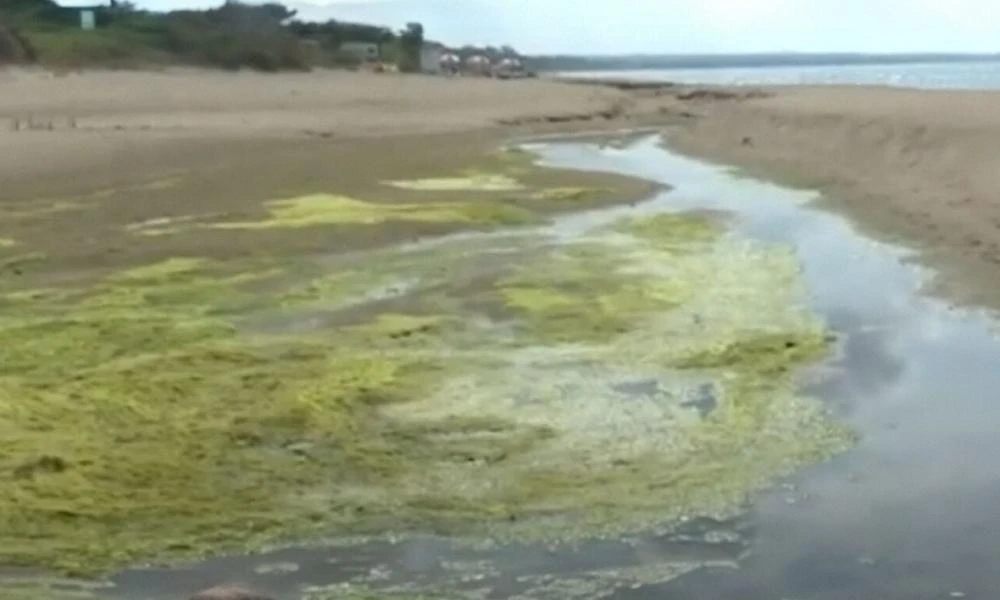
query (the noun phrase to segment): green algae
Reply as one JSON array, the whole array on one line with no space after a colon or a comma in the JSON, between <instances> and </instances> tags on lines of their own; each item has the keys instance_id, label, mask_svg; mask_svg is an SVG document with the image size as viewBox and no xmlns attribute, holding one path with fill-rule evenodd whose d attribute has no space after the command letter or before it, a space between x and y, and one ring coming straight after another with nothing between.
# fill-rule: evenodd
<instances>
[{"instance_id":1,"label":"green algae","mask_svg":"<svg viewBox=\"0 0 1000 600\"><path fill-rule=\"evenodd\" d=\"M298 228L329 225L374 225L395 221L422 223L449 223L485 226L518 225L538 222L538 217L528 210L498 201L386 203L368 202L334 194L313 194L305 196L270 201L263 203L270 216L260 221L233 221L197 222L192 218L178 218L133 224L128 228L132 233L149 236L168 235L196 229L223 230L262 230L279 228Z\"/></svg>"},{"instance_id":2,"label":"green algae","mask_svg":"<svg viewBox=\"0 0 1000 600\"><path fill-rule=\"evenodd\" d=\"M524 316L520 326L531 338L552 343L608 339L628 331L652 311L667 310L683 302L683 291L669 282L659 282L655 285L645 285L641 280L593 271L584 277L574 278L559 270L560 260L552 262L551 279L545 283L515 276L502 280L499 289L505 305Z\"/></svg>"},{"instance_id":3,"label":"green algae","mask_svg":"<svg viewBox=\"0 0 1000 600\"><path fill-rule=\"evenodd\" d=\"M705 566L721 567L730 565L721 561L705 565L694 562L677 561L673 562L660 560L641 565L624 567L588 570L576 573L553 575L522 576L518 581L526 589L510 597L511 600L542 600L558 598L568 600L576 599L587 600L613 597L622 590L665 584Z\"/></svg>"},{"instance_id":4,"label":"green algae","mask_svg":"<svg viewBox=\"0 0 1000 600\"><path fill-rule=\"evenodd\" d=\"M196 331L198 339L172 338L162 329L154 338L142 338L135 355L119 356L97 344L110 336L91 341L92 355L57 367L64 382L38 368L19 374L6 374L0 388L0 422L4 431L2 471L13 475L0 494L0 502L6 506L1 554L5 563L48 566L67 571L87 573L154 555L188 555L226 547L235 550L250 541L297 529L322 520L295 499L304 485L371 475L376 464L383 473L393 470L392 456L381 459L375 449L352 458L365 434L358 411L374 402L387 402L414 386L425 367L376 356L310 356L300 350L283 355L274 348L257 349L228 344ZM312 445L308 461L283 448L292 443Z\"/></svg>"},{"instance_id":5,"label":"green algae","mask_svg":"<svg viewBox=\"0 0 1000 600\"><path fill-rule=\"evenodd\" d=\"M2 561L7 564L42 566L86 574L150 556L195 555L220 547L241 548L246 543L317 523L311 508L299 506L294 494L308 482L321 486L332 477L362 476L374 464L389 473L395 460L390 451L362 453L352 446L367 437L359 420L370 403L387 402L409 390L430 371L426 361L368 353L344 352L307 342L237 340L235 329L201 302L225 303L223 286L209 285L211 293L195 300L187 294L203 282L190 269L201 262L173 260L124 273L75 302L56 295L48 306L37 306L37 294L30 313L6 315L0 327L6 343L0 349L0 430L3 434L0 470L8 481L0 488ZM309 461L282 448L292 442L314 445ZM133 291L137 281L141 288L174 296L170 302L157 302Z\"/></svg>"},{"instance_id":6,"label":"green algae","mask_svg":"<svg viewBox=\"0 0 1000 600\"><path fill-rule=\"evenodd\" d=\"M95 190L83 196L86 199L109 199L124 193L128 193L156 191L162 191L172 189L178 186L185 179L180 176L168 176L143 182L114 187L103 188Z\"/></svg>"},{"instance_id":7,"label":"green algae","mask_svg":"<svg viewBox=\"0 0 1000 600\"><path fill-rule=\"evenodd\" d=\"M404 292L412 283L412 278L408 279L403 271L373 272L360 269L350 269L316 277L303 284L294 286L282 293L280 299L283 305L289 307L297 307L320 304L330 307L336 307L348 304L387 297Z\"/></svg>"},{"instance_id":8,"label":"green algae","mask_svg":"<svg viewBox=\"0 0 1000 600\"><path fill-rule=\"evenodd\" d=\"M574 540L596 535L622 535L693 514L726 514L741 505L747 494L802 464L820 460L849 446L851 433L830 420L819 403L797 394L792 369L824 355L828 346L821 326L801 307L795 258L783 250L719 241L679 254L662 250L660 240L637 236L624 245L620 237L603 234L566 246L561 245L498 281L497 297L521 313L516 344L505 346L499 338L488 370L470 370L449 379L428 399L392 406L389 412L397 419L436 422L473 417L506 423L508 432L541 426L545 435L491 463L488 473L473 467L428 468L398 488L400 497L426 498L433 489L439 513L423 515L438 527L459 532L442 507L476 521L500 538ZM709 393L707 416L697 409L699 394ZM442 490L453 490L452 499L443 503Z\"/></svg>"},{"instance_id":9,"label":"green algae","mask_svg":"<svg viewBox=\"0 0 1000 600\"><path fill-rule=\"evenodd\" d=\"M35 252L26 252L0 259L0 272L7 270L15 270L45 260L49 257L43 252L33 251Z\"/></svg>"},{"instance_id":10,"label":"green algae","mask_svg":"<svg viewBox=\"0 0 1000 600\"><path fill-rule=\"evenodd\" d=\"M825 355L825 330L804 307L795 256L780 249L706 234L684 219L665 222L626 222L566 242L539 234L494 237L360 254L324 268L329 272L256 295L240 286L268 270L244 264L245 273L194 258L175 258L114 275L88 289L67 293L27 290L6 295L13 306L0 321L5 341L0 354L0 562L90 574L144 559L162 560L249 549L291 537L413 529L517 539L575 540L640 531L687 515L730 513L753 491L804 464L823 459L850 444L850 434L828 418L818 403L796 393L793 369ZM324 303L338 317L319 330L293 335L264 335L241 329L240 320L276 308L293 309ZM384 303L386 286L397 286L406 304ZM698 411L707 390L711 407ZM283 215L295 223L305 214Z\"/></svg>"},{"instance_id":11,"label":"green algae","mask_svg":"<svg viewBox=\"0 0 1000 600\"><path fill-rule=\"evenodd\" d=\"M373 322L356 326L352 329L381 339L387 337L391 339L440 331L446 319L439 315L419 315L383 313L378 315Z\"/></svg>"},{"instance_id":12,"label":"green algae","mask_svg":"<svg viewBox=\"0 0 1000 600\"><path fill-rule=\"evenodd\" d=\"M300 568L299 564L292 562L280 562L278 563L268 563L259 565L253 569L255 573L263 575L282 575L297 572Z\"/></svg>"},{"instance_id":13,"label":"green algae","mask_svg":"<svg viewBox=\"0 0 1000 600\"><path fill-rule=\"evenodd\" d=\"M13 247L18 245L17 241L9 238L0 238L0 249Z\"/></svg>"},{"instance_id":14,"label":"green algae","mask_svg":"<svg viewBox=\"0 0 1000 600\"><path fill-rule=\"evenodd\" d=\"M521 146L506 146L494 152L492 156L508 167L515 167L532 166L539 160L539 155Z\"/></svg>"},{"instance_id":15,"label":"green algae","mask_svg":"<svg viewBox=\"0 0 1000 600\"><path fill-rule=\"evenodd\" d=\"M564 187L553 187L545 188L530 194L529 198L533 200L546 201L573 202L577 202L590 199L602 193L610 193L611 190L604 188L570 187L562 186Z\"/></svg>"},{"instance_id":16,"label":"green algae","mask_svg":"<svg viewBox=\"0 0 1000 600\"><path fill-rule=\"evenodd\" d=\"M476 223L485 224L519 224L533 221L533 216L528 211L499 203L480 202L448 203L410 203L388 204L365 202L342 196L318 194L298 198L272 201L265 204L271 212L270 219L257 222L212 223L210 227L221 229L262 229L278 227L303 227L316 225L345 224L375 224L391 221Z\"/></svg>"},{"instance_id":17,"label":"green algae","mask_svg":"<svg viewBox=\"0 0 1000 600\"><path fill-rule=\"evenodd\" d=\"M521 148L511 147L496 152L490 155L481 167L461 169L455 176L383 181L383 185L410 191L443 192L520 192L523 197L534 200L575 201L584 199L608 190L586 187L560 186L548 186L532 191L531 186L520 179L529 176L541 170L536 164L538 156Z\"/></svg>"},{"instance_id":18,"label":"green algae","mask_svg":"<svg viewBox=\"0 0 1000 600\"><path fill-rule=\"evenodd\" d=\"M305 196L268 201L263 204L268 212L268 218L255 221L227 221L211 220L219 216L210 214L158 218L130 224L125 229L131 234L151 237L177 234L195 230L258 230L337 225L377 225L389 222L446 223L485 226L520 225L538 223L543 220L530 210L498 199L487 199L472 201L425 201L400 203L370 202L335 194L313 194ZM514 187L501 176L485 176L475 175L468 178L421 180L421 184L401 182L396 187L419 191L481 191L485 187L499 191L523 188L518 184ZM539 199L550 199L578 194L577 188L555 188L537 193ZM470 182L472 187L462 187L463 183Z\"/></svg>"},{"instance_id":19,"label":"green algae","mask_svg":"<svg viewBox=\"0 0 1000 600\"><path fill-rule=\"evenodd\" d=\"M5 207L0 210L0 221L9 219L14 220L29 219L39 217L47 217L56 214L84 210L88 207L82 203L71 201L62 200L52 201L43 201L39 200L34 202L35 206L25 208Z\"/></svg>"},{"instance_id":20,"label":"green algae","mask_svg":"<svg viewBox=\"0 0 1000 600\"><path fill-rule=\"evenodd\" d=\"M46 300L53 300L71 295L73 291L62 288L35 288L31 289L24 289L6 293L2 295L4 301L12 305L20 305L27 302L32 302Z\"/></svg>"},{"instance_id":21,"label":"green algae","mask_svg":"<svg viewBox=\"0 0 1000 600\"><path fill-rule=\"evenodd\" d=\"M169 217L160 217L130 224L125 227L126 231L132 234L153 237L157 236L170 235L183 232L195 222L208 219L215 215L208 214L206 215L185 215Z\"/></svg>"},{"instance_id":22,"label":"green algae","mask_svg":"<svg viewBox=\"0 0 1000 600\"><path fill-rule=\"evenodd\" d=\"M661 250L691 249L695 244L713 243L724 231L718 222L703 214L683 213L660 213L649 216L626 219L616 224L612 229L634 236L654 245Z\"/></svg>"},{"instance_id":23,"label":"green algae","mask_svg":"<svg viewBox=\"0 0 1000 600\"><path fill-rule=\"evenodd\" d=\"M99 590L106 586L85 583L78 581L43 580L39 581L27 579L23 580L11 578L7 579L0 579L0 589L5 600L96 600L107 595L99 594Z\"/></svg>"},{"instance_id":24,"label":"green algae","mask_svg":"<svg viewBox=\"0 0 1000 600\"><path fill-rule=\"evenodd\" d=\"M609 568L563 568L557 573L544 573L544 565L517 576L504 572L502 566L490 560L441 563L444 573L434 576L432 580L399 581L396 573L385 567L373 568L373 573L355 577L348 582L325 586L308 586L303 593L300 600L318 600L407 599L426 598L464 600L495 598L497 589L504 589L504 597L519 600L569 599L574 598L588 599L612 597L622 590L663 584L704 567L735 567L731 561L715 561L701 562L669 559L655 555L639 564Z\"/></svg>"},{"instance_id":25,"label":"green algae","mask_svg":"<svg viewBox=\"0 0 1000 600\"><path fill-rule=\"evenodd\" d=\"M816 333L810 336L767 333L733 341L725 341L715 347L698 350L674 363L680 368L741 370L764 374L788 369L788 365L795 364L822 356L826 353L828 345L827 337Z\"/></svg>"},{"instance_id":26,"label":"green algae","mask_svg":"<svg viewBox=\"0 0 1000 600\"><path fill-rule=\"evenodd\" d=\"M182 176L169 176L121 188L118 190L127 192L140 191L160 191L172 189L176 187L185 180Z\"/></svg>"},{"instance_id":27,"label":"green algae","mask_svg":"<svg viewBox=\"0 0 1000 600\"><path fill-rule=\"evenodd\" d=\"M306 281L293 283L277 293L280 303L284 308L342 308L366 303L405 298L411 301L423 297L436 307L454 308L454 302L443 292L462 285L466 281L489 277L493 271L503 270L508 262L517 260L537 251L540 241L537 234L510 232L501 237L486 237L463 240L459 243L383 249L352 256L333 266L323 263L302 268L301 272ZM433 299L427 298L428 292L439 292Z\"/></svg>"},{"instance_id":28,"label":"green algae","mask_svg":"<svg viewBox=\"0 0 1000 600\"><path fill-rule=\"evenodd\" d=\"M464 192L507 193L509 197L529 201L573 204L591 200L603 194L612 194L615 190L604 187L586 187L567 185L553 185L550 179L536 163L539 157L528 151L513 147L498 151L489 156L484 167L462 169L454 176L405 180L383 181L383 185L410 191L437 192ZM534 180L533 183L521 179Z\"/></svg>"},{"instance_id":29,"label":"green algae","mask_svg":"<svg viewBox=\"0 0 1000 600\"><path fill-rule=\"evenodd\" d=\"M376 590L369 586L353 585L346 586L329 586L321 587L315 586L311 587L301 596L301 600L433 600L468 599L468 596L454 594L437 587L426 593L415 592L407 590L391 589L382 589Z\"/></svg>"},{"instance_id":30,"label":"green algae","mask_svg":"<svg viewBox=\"0 0 1000 600\"><path fill-rule=\"evenodd\" d=\"M382 183L388 186L406 190L446 192L451 191L504 192L524 190L524 185L512 177L502 174L485 173L472 170L459 177L448 177L387 181Z\"/></svg>"},{"instance_id":31,"label":"green algae","mask_svg":"<svg viewBox=\"0 0 1000 600\"><path fill-rule=\"evenodd\" d=\"M521 268L497 282L497 289L506 307L523 316L523 329L531 338L543 340L551 343L607 339L626 332L651 313L668 310L684 302L684 289L668 281L650 281L648 277L621 272L622 265L612 250L598 246L578 245L567 249L556 249L547 256Z\"/></svg>"},{"instance_id":32,"label":"green algae","mask_svg":"<svg viewBox=\"0 0 1000 600\"><path fill-rule=\"evenodd\" d=\"M160 262L130 269L114 274L110 279L127 280L153 280L191 273L202 268L206 263L206 259L187 257L173 257Z\"/></svg>"}]
</instances>

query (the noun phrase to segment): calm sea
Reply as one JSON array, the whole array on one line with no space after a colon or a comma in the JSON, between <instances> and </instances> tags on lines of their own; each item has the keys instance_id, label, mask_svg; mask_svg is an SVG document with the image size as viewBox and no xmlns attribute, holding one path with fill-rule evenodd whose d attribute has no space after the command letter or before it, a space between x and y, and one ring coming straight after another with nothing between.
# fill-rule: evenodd
<instances>
[{"instance_id":1,"label":"calm sea","mask_svg":"<svg viewBox=\"0 0 1000 600\"><path fill-rule=\"evenodd\" d=\"M670 81L685 83L736 85L884 85L904 87L944 89L1000 89L1000 62L980 62L844 65L757 67L692 69L636 70L573 72L564 75L576 77L620 78L637 80Z\"/></svg>"}]
</instances>

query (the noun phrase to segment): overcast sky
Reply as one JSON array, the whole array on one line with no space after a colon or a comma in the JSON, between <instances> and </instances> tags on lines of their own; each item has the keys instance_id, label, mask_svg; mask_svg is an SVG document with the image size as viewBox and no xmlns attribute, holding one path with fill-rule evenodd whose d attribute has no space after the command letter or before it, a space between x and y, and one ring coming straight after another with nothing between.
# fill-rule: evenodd
<instances>
[{"instance_id":1,"label":"overcast sky","mask_svg":"<svg viewBox=\"0 0 1000 600\"><path fill-rule=\"evenodd\" d=\"M449 43L509 43L524 52L607 53L681 53L765 51L948 51L989 52L1000 51L1000 0L410 0L290 0L284 3L299 9L302 17L325 20L330 18L377 22L398 27L409 21L422 21L429 37ZM166 9L220 4L220 0L138 0L140 7Z\"/></svg>"}]
</instances>

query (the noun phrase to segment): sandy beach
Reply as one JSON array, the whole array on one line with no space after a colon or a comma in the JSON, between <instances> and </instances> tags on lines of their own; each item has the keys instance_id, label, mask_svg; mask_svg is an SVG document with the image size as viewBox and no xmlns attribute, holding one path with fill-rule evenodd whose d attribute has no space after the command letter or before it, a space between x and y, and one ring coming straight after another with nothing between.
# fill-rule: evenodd
<instances>
[{"instance_id":1,"label":"sandy beach","mask_svg":"<svg viewBox=\"0 0 1000 600\"><path fill-rule=\"evenodd\" d=\"M769 97L734 101L704 101L699 104L696 117L674 131L670 139L673 147L702 158L743 168L752 175L822 192L824 206L844 213L873 234L916 248L928 263L940 267L940 291L956 300L999 307L1000 297L995 275L1000 267L1000 198L996 192L1000 179L1000 156L995 151L1000 124L1000 94L986 91L928 91L882 88L815 88L779 88L767 90Z\"/></svg>"},{"instance_id":2,"label":"sandy beach","mask_svg":"<svg viewBox=\"0 0 1000 600\"><path fill-rule=\"evenodd\" d=\"M253 213L266 198L331 187L346 193L372 192L383 199L393 196L378 181L387 177L423 176L471 166L509 137L529 133L628 126L632 121L619 106L630 101L625 94L609 88L568 86L549 81L506 81L367 74L340 71L267 75L177 69L157 73L92 72L57 75L41 71L0 71L0 177L5 185L0 214L25 215L41 209L46 218L7 218L0 237L19 240L21 253L40 252L59 259L36 265L34 272L131 264L183 250L151 239L139 246L122 237L122 227L130 223L188 214L195 210L217 216ZM309 243L308 236L290 236L267 251L299 253L331 248L322 234ZM350 241L351 234L337 239L340 249L385 243L418 233L404 229ZM229 239L213 250L229 256L263 251L261 246L248 241L248 247ZM631 182L630 196L639 197L648 186ZM443 231L442 226L423 227L424 231Z\"/></svg>"},{"instance_id":3,"label":"sandy beach","mask_svg":"<svg viewBox=\"0 0 1000 600\"><path fill-rule=\"evenodd\" d=\"M566 544L645 533L668 521L702 528L706 540L745 510L747 497L801 468L843 453L857 441L856 433L798 387L797 371L831 355L839 334L808 308L797 256L782 245L728 236L724 211L669 212L669 194L648 211L626 207L672 184L616 174L541 167L530 152L503 148L504 142L534 136L648 128L664 131L667 147L823 195L822 207L846 214L865 231L911 245L942 272L943 292L960 301L1000 307L995 271L1000 257L1000 204L992 196L1000 159L991 150L1000 122L994 94L853 88L740 90L322 72L274 75L172 70L160 72L0 73L0 300L4 309L0 418L10 451L0 462L14 483L0 492L5 566L47 569L63 575L103 576L139 563L248 552L327 531L340 535L379 535L388 530ZM670 581L698 565L732 560L666 560L654 578L641 551L636 572L609 574L615 585ZM170 579L168 599L220 581L210 562L207 575ZM259 579L286 572L286 590L298 585L287 565L249 572ZM578 223L556 217L606 207ZM726 183L726 203L741 197L740 182ZM687 164L677 177L706 168Z\"/></svg>"},{"instance_id":4,"label":"sandy beach","mask_svg":"<svg viewBox=\"0 0 1000 600\"><path fill-rule=\"evenodd\" d=\"M941 284L953 298L1000 306L1000 293L990 277L1000 260L1000 205L994 192L1000 172L994 146L1000 118L996 93L865 88L773 88L758 94L703 94L686 87L622 89L604 85L568 85L552 81L503 81L390 76L341 72L271 75L173 70L160 73L104 72L61 75L29 71L10 71L0 74L0 176L5 181L6 201L27 195L58 195L89 187L113 187L197 165L202 172L313 142L332 152L335 147L373 165L360 148L375 149L379 142L361 142L349 151L354 140L443 135L477 145L528 133L575 131L654 125L669 126L671 145L686 153L739 167L759 176L822 191L827 207L845 212L875 233L919 247L926 259L945 267ZM408 156L407 161L436 159Z\"/></svg>"},{"instance_id":5,"label":"sandy beach","mask_svg":"<svg viewBox=\"0 0 1000 600\"><path fill-rule=\"evenodd\" d=\"M492 130L501 122L537 122L594 118L623 100L623 95L611 89L572 87L546 81L509 82L480 79L454 79L326 71L304 74L227 73L177 69L157 73L93 72L56 75L47 72L15 70L0 73L0 114L4 180L28 178L40 171L80 169L99 172L106 165L129 169L129 160L144 161L148 151L154 160L169 160L169 147L184 146L183 155L192 151L199 143L312 138L334 142L345 139Z\"/></svg>"}]
</instances>

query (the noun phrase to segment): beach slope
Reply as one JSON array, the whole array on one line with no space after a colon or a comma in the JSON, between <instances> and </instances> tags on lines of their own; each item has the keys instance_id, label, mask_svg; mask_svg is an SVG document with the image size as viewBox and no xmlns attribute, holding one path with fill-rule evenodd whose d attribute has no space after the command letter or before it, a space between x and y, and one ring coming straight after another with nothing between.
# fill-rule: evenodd
<instances>
[{"instance_id":1,"label":"beach slope","mask_svg":"<svg viewBox=\"0 0 1000 600\"><path fill-rule=\"evenodd\" d=\"M944 268L938 283L953 298L1000 307L1000 292L995 275L1000 267L1000 171L1000 93L985 91L935 91L857 87L769 88L762 97L733 99L705 97L683 103L692 116L670 134L670 144L681 151L717 162L736 165L755 175L823 192L825 206L844 212L869 231L920 249L925 260Z\"/></svg>"}]
</instances>

